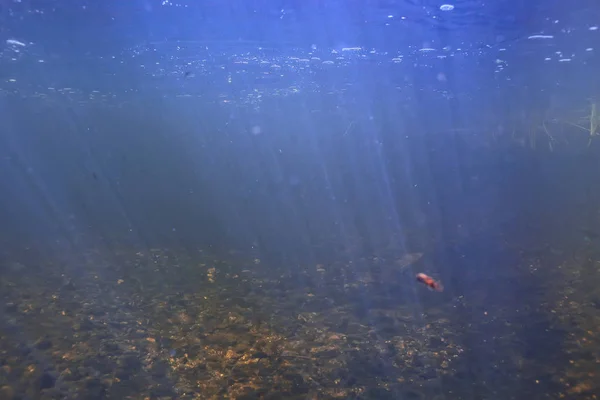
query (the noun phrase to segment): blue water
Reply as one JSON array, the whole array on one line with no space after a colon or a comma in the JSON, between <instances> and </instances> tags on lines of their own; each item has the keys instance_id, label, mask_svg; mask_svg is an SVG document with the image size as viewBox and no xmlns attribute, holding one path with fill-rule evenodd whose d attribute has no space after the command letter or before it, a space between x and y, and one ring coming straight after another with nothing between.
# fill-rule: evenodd
<instances>
[{"instance_id":1,"label":"blue water","mask_svg":"<svg viewBox=\"0 0 600 400\"><path fill-rule=\"evenodd\" d=\"M218 1L48 2L0 1L0 292L3 303L0 320L0 397L9 399L152 398L195 399L588 399L600 392L596 377L600 348L596 322L600 314L599 169L600 102L599 60L600 5L593 1L424 1L304 2ZM416 273L426 273L443 284L443 292L432 291L415 280Z\"/></svg>"}]
</instances>

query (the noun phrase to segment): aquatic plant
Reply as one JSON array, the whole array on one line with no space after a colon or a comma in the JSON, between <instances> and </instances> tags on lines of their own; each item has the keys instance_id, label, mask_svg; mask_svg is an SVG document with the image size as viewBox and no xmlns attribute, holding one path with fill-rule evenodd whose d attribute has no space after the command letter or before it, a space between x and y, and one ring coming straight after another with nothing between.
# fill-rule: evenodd
<instances>
[{"instance_id":1,"label":"aquatic plant","mask_svg":"<svg viewBox=\"0 0 600 400\"><path fill-rule=\"evenodd\" d=\"M590 112L589 116L585 117L584 120L589 122L589 125L587 126L576 123L565 121L568 124L576 127L581 129L589 133L588 148L591 144L592 140L595 136L600 135L600 115L598 109L598 103L593 101L592 100L590 107Z\"/></svg>"},{"instance_id":2,"label":"aquatic plant","mask_svg":"<svg viewBox=\"0 0 600 400\"><path fill-rule=\"evenodd\" d=\"M548 148L551 152L554 151L554 145L557 141L548 126L553 119L549 117L549 110L533 110L522 116L521 121L518 121L512 131L512 139L523 145L528 145L533 150L538 149L538 139L541 134L547 139ZM521 125L524 134L520 136L516 133L522 130L517 128Z\"/></svg>"}]
</instances>

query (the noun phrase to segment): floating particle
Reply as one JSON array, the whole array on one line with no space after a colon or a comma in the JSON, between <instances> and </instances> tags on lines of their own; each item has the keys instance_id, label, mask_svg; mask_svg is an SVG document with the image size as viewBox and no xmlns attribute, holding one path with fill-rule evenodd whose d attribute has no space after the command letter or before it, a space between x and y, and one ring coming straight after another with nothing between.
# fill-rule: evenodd
<instances>
[{"instance_id":1,"label":"floating particle","mask_svg":"<svg viewBox=\"0 0 600 400\"><path fill-rule=\"evenodd\" d=\"M440 10L443 11L450 11L454 10L454 5L450 4L443 4L440 6Z\"/></svg>"},{"instance_id":2,"label":"floating particle","mask_svg":"<svg viewBox=\"0 0 600 400\"><path fill-rule=\"evenodd\" d=\"M552 39L555 37L552 35L532 35L527 38L533 40L536 39Z\"/></svg>"},{"instance_id":3,"label":"floating particle","mask_svg":"<svg viewBox=\"0 0 600 400\"><path fill-rule=\"evenodd\" d=\"M15 45L25 47L26 45L26 44L17 40L13 39L8 39L7 38L6 43L10 45Z\"/></svg>"}]
</instances>

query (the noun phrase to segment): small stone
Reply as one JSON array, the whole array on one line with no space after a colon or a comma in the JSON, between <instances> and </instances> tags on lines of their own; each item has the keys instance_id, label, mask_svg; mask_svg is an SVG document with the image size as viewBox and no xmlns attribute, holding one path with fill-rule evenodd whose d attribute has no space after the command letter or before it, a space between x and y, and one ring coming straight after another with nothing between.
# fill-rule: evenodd
<instances>
[{"instance_id":1,"label":"small stone","mask_svg":"<svg viewBox=\"0 0 600 400\"><path fill-rule=\"evenodd\" d=\"M120 348L118 344L109 342L104 344L104 350L110 354L117 352Z\"/></svg>"},{"instance_id":2,"label":"small stone","mask_svg":"<svg viewBox=\"0 0 600 400\"><path fill-rule=\"evenodd\" d=\"M131 376L131 372L124 368L118 368L115 372L115 377L122 381L124 381L129 380Z\"/></svg>"},{"instance_id":3,"label":"small stone","mask_svg":"<svg viewBox=\"0 0 600 400\"><path fill-rule=\"evenodd\" d=\"M167 376L169 371L169 366L166 362L158 361L154 363L150 369L150 373L152 374L153 378L157 378L158 379L163 378Z\"/></svg>"},{"instance_id":4,"label":"small stone","mask_svg":"<svg viewBox=\"0 0 600 400\"><path fill-rule=\"evenodd\" d=\"M39 386L40 390L49 389L53 387L54 387L56 380L55 376L48 372L44 372L40 377L38 383L39 381Z\"/></svg>"},{"instance_id":5,"label":"small stone","mask_svg":"<svg viewBox=\"0 0 600 400\"><path fill-rule=\"evenodd\" d=\"M260 351L256 352L252 355L253 360L254 359L262 359L269 358L269 355L264 352Z\"/></svg>"},{"instance_id":6,"label":"small stone","mask_svg":"<svg viewBox=\"0 0 600 400\"><path fill-rule=\"evenodd\" d=\"M0 398L3 399L12 399L15 397L15 393L13 388L7 385L3 385L5 386L0 387Z\"/></svg>"},{"instance_id":7,"label":"small stone","mask_svg":"<svg viewBox=\"0 0 600 400\"><path fill-rule=\"evenodd\" d=\"M35 343L35 347L40 350L46 350L52 347L52 343L50 340L46 339L41 339Z\"/></svg>"},{"instance_id":8,"label":"small stone","mask_svg":"<svg viewBox=\"0 0 600 400\"><path fill-rule=\"evenodd\" d=\"M90 331L94 329L95 327L94 323L89 320L85 319L84 318L81 322L77 323L75 323L74 328L77 331Z\"/></svg>"},{"instance_id":9,"label":"small stone","mask_svg":"<svg viewBox=\"0 0 600 400\"><path fill-rule=\"evenodd\" d=\"M142 364L138 357L135 355L123 355L118 361L118 366L124 368L125 368L134 372L138 371L142 366Z\"/></svg>"},{"instance_id":10,"label":"small stone","mask_svg":"<svg viewBox=\"0 0 600 400\"><path fill-rule=\"evenodd\" d=\"M97 400L104 399L106 394L106 388L100 379L95 378L91 378L87 380L85 386L85 390L86 394L85 394L84 398L91 400Z\"/></svg>"}]
</instances>

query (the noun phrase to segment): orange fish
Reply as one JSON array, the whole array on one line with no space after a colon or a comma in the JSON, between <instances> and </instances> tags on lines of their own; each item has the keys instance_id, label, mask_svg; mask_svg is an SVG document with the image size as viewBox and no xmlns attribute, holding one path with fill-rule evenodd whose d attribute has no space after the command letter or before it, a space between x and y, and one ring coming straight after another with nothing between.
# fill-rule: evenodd
<instances>
[{"instance_id":1,"label":"orange fish","mask_svg":"<svg viewBox=\"0 0 600 400\"><path fill-rule=\"evenodd\" d=\"M429 287L429 288L440 292L443 291L443 287L441 283L435 280L431 277L423 273L420 273L416 275L417 282L418 281L424 284Z\"/></svg>"}]
</instances>

